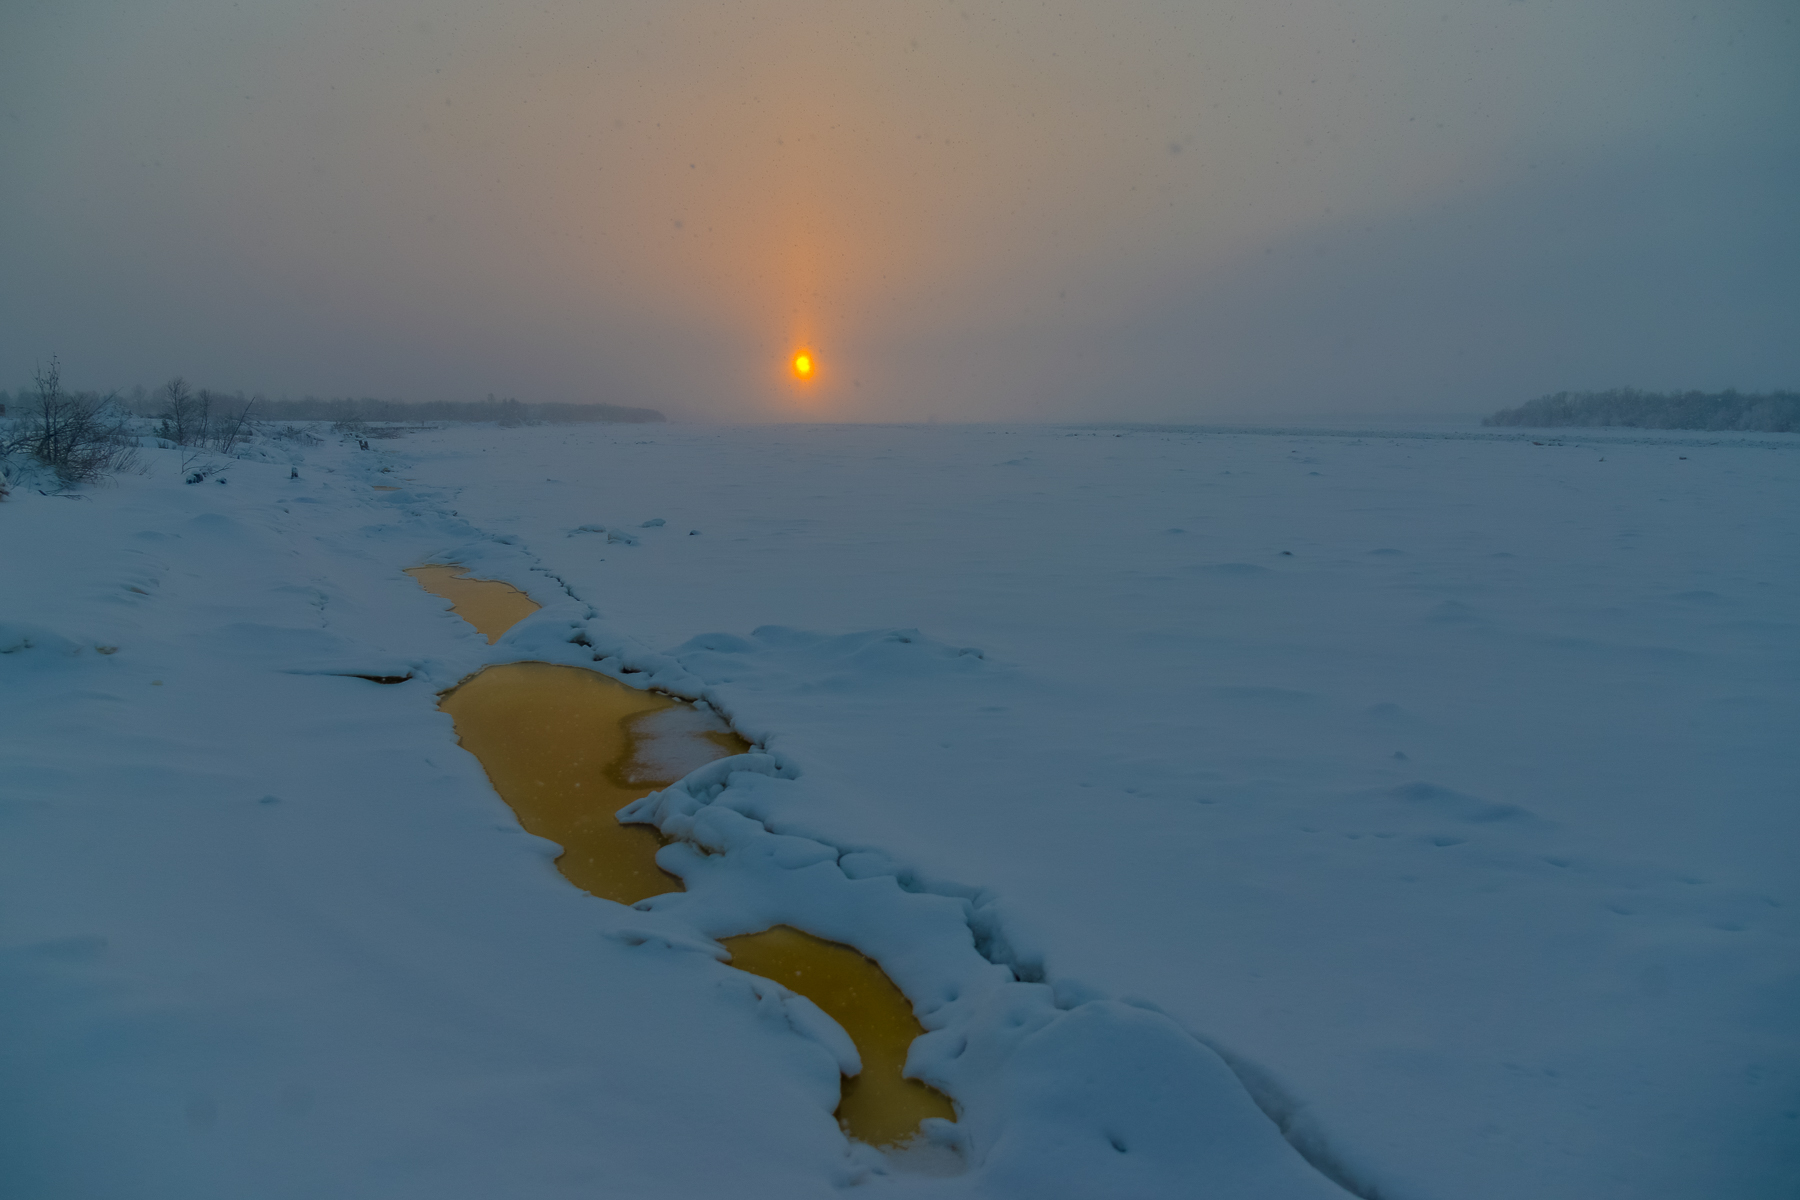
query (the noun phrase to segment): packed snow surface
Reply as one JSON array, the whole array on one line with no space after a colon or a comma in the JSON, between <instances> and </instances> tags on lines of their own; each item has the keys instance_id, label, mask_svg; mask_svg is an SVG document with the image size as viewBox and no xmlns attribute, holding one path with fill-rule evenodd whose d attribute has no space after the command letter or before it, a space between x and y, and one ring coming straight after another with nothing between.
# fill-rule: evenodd
<instances>
[{"instance_id":1,"label":"packed snow surface","mask_svg":"<svg viewBox=\"0 0 1800 1200\"><path fill-rule=\"evenodd\" d=\"M68 496L19 487L0 508L0 1171L19 1200L237 1200L909 1195L1046 1200L1129 1197L1625 1200L1792 1197L1800 1187L1800 988L1793 853L1800 833L1800 438L1048 427L586 427L451 430L293 451L269 447L201 484L183 485L179 451L144 450L148 471ZM436 707L436 694L489 662L566 662L708 704L754 745L627 810L682 839L660 856L688 889L629 909L578 892L549 866L556 847L523 833ZM723 966L718 940L780 922L855 945L878 959L925 1023L910 1066L959 1105L906 1154L847 1143L830 1116L855 1047L802 997ZM423 563L463 563L544 606L491 645L401 571Z\"/></svg>"}]
</instances>

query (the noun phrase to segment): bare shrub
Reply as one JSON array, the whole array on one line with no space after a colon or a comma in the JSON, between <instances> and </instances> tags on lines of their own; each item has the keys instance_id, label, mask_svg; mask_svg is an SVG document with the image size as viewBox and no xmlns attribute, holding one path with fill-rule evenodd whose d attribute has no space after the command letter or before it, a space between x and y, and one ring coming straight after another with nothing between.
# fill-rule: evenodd
<instances>
[{"instance_id":1,"label":"bare shrub","mask_svg":"<svg viewBox=\"0 0 1800 1200\"><path fill-rule=\"evenodd\" d=\"M229 455L239 446L245 443L254 434L254 426L250 420L250 413L257 400L253 399L244 404L235 417L223 416L216 421L212 433L211 448L221 454ZM201 395L210 403L210 397L203 391Z\"/></svg>"},{"instance_id":2,"label":"bare shrub","mask_svg":"<svg viewBox=\"0 0 1800 1200\"><path fill-rule=\"evenodd\" d=\"M158 414L160 421L155 436L181 446L197 445L206 435L210 416L207 405L192 393L183 379L178 377L165 384L162 409Z\"/></svg>"},{"instance_id":3,"label":"bare shrub","mask_svg":"<svg viewBox=\"0 0 1800 1200\"><path fill-rule=\"evenodd\" d=\"M53 358L48 368L35 373L36 396L25 399L24 413L0 441L0 453L24 452L51 469L64 484L94 481L105 475L130 468L136 461L135 439L131 434L128 417L114 396L67 393L61 387L59 362Z\"/></svg>"},{"instance_id":4,"label":"bare shrub","mask_svg":"<svg viewBox=\"0 0 1800 1200\"><path fill-rule=\"evenodd\" d=\"M182 447L209 450L228 456L255 431L249 415L261 397L252 397L233 415L220 403L215 413L215 402L225 400L204 389L195 394L181 378L177 377L165 385L156 436Z\"/></svg>"},{"instance_id":5,"label":"bare shrub","mask_svg":"<svg viewBox=\"0 0 1800 1200\"><path fill-rule=\"evenodd\" d=\"M332 431L346 438L353 438L366 443L370 440L399 439L409 432L415 432L424 427L405 428L383 423L373 423L354 417L345 417L332 422ZM361 448L368 449L366 444Z\"/></svg>"},{"instance_id":6,"label":"bare shrub","mask_svg":"<svg viewBox=\"0 0 1800 1200\"><path fill-rule=\"evenodd\" d=\"M308 430L292 424L286 424L279 428L270 430L267 435L272 439L293 441L305 446L316 446L323 443L323 439L317 436Z\"/></svg>"}]
</instances>

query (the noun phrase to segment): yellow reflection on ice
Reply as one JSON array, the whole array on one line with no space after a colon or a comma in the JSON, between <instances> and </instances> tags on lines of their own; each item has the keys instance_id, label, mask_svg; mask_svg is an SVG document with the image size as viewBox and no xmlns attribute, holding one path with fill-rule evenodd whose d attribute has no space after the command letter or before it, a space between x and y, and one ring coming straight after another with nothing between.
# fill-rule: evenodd
<instances>
[{"instance_id":1,"label":"yellow reflection on ice","mask_svg":"<svg viewBox=\"0 0 1800 1200\"><path fill-rule=\"evenodd\" d=\"M665 840L650 826L621 824L613 814L620 808L715 758L746 752L750 747L714 715L664 695L637 690L588 669L537 662L521 662L487 667L444 694L439 707L452 717L459 742L477 758L499 795L513 808L525 830L563 846L556 868L575 885L595 895L625 904L682 888L680 880L657 867L654 856Z\"/></svg>"},{"instance_id":2,"label":"yellow reflection on ice","mask_svg":"<svg viewBox=\"0 0 1800 1200\"><path fill-rule=\"evenodd\" d=\"M848 1134L870 1145L891 1146L913 1138L924 1118L956 1119L950 1100L930 1086L902 1075L909 1046L924 1030L906 997L875 962L848 945L830 942L785 925L759 933L723 939L734 967L776 982L809 999L847 1031L862 1058L862 1073L845 1080L837 1116Z\"/></svg>"},{"instance_id":3,"label":"yellow reflection on ice","mask_svg":"<svg viewBox=\"0 0 1800 1200\"><path fill-rule=\"evenodd\" d=\"M509 628L540 608L527 594L504 582L466 578L467 567L452 565L431 565L407 569L405 573L415 578L426 591L450 600L454 612L475 627L492 644Z\"/></svg>"}]
</instances>

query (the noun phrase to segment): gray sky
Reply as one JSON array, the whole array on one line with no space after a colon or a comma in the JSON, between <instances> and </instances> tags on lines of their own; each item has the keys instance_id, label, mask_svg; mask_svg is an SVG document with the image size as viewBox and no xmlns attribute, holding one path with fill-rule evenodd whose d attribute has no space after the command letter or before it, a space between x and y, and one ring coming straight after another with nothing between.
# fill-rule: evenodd
<instances>
[{"instance_id":1,"label":"gray sky","mask_svg":"<svg viewBox=\"0 0 1800 1200\"><path fill-rule=\"evenodd\" d=\"M55 353L76 387L151 385L177 373L206 386L284 394L610 401L725 419L1180 419L1371 411L1479 412L1563 387L1800 388L1800 5L1790 0L1239 0L1072 4L819 0L742 3L408 0L0 0L0 386L14 386ZM801 345L817 354L818 375L800 385L786 366Z\"/></svg>"}]
</instances>

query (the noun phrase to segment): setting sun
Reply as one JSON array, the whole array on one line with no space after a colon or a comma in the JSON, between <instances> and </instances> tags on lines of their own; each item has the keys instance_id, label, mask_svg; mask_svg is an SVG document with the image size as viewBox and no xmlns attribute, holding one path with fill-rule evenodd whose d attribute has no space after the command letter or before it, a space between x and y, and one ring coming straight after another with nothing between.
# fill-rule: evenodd
<instances>
[{"instance_id":1,"label":"setting sun","mask_svg":"<svg viewBox=\"0 0 1800 1200\"><path fill-rule=\"evenodd\" d=\"M810 352L803 350L796 353L792 361L792 368L795 375L801 379L808 379L814 372L814 361Z\"/></svg>"}]
</instances>

